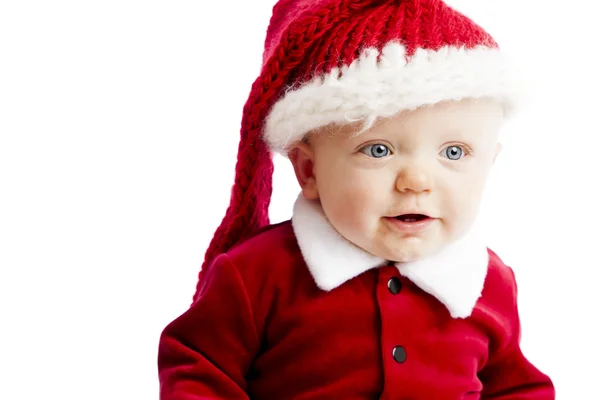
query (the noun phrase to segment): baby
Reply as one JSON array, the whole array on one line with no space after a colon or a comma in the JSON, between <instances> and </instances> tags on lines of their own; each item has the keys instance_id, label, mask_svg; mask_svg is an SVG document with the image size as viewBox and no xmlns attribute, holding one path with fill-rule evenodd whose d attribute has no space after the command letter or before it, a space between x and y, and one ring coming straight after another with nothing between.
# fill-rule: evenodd
<instances>
[{"instance_id":1,"label":"baby","mask_svg":"<svg viewBox=\"0 0 600 400\"><path fill-rule=\"evenodd\" d=\"M513 75L496 43L481 27L440 0L281 0L275 5L266 40L263 67L244 109L236 177L229 208L208 249L192 306L166 327L160 338L158 360L161 400L240 399L401 399L449 400L468 399L539 400L556 398L551 379L535 367L521 352L516 280L511 268L483 243L478 228L479 205L489 172L500 149L498 134L517 106ZM291 220L271 226L268 219L273 151L289 157L301 189Z\"/></svg>"}]
</instances>

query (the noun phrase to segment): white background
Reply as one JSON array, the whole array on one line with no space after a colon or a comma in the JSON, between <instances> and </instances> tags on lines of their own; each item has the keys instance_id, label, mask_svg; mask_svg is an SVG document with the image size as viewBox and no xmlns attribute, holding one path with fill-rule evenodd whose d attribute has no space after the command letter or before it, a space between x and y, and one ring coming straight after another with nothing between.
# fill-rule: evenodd
<instances>
[{"instance_id":1,"label":"white background","mask_svg":"<svg viewBox=\"0 0 600 400\"><path fill-rule=\"evenodd\" d=\"M206 246L224 214L230 195L243 104L260 69L264 36L274 0L250 1L9 1L0 2L0 399L158 399L156 363L158 337L164 326L189 306ZM489 246L514 268L518 278L523 329L522 348L531 361L554 379L559 399L597 399L599 344L598 227L600 223L598 99L599 90L597 40L600 35L594 15L595 2L573 0L553 9L542 0L456 0L449 3L473 18L524 63L537 90L526 112L506 128L505 149L496 165L484 206ZM277 159L271 215L273 223L289 218L298 187L286 160Z\"/></svg>"}]
</instances>

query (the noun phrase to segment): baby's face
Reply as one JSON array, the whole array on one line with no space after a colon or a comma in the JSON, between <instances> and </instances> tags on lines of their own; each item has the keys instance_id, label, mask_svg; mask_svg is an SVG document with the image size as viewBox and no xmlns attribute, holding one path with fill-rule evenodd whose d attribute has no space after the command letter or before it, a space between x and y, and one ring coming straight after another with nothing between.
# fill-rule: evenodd
<instances>
[{"instance_id":1,"label":"baby's face","mask_svg":"<svg viewBox=\"0 0 600 400\"><path fill-rule=\"evenodd\" d=\"M363 134L355 135L360 125L339 127L333 132L331 128L315 132L309 136L309 142L299 144L289 155L306 198L319 200L331 224L347 239L368 252L385 259L401 262L411 261L428 255L460 237L471 227L476 217L487 177L499 148L497 141L503 118L502 106L490 100L464 100L460 102L448 102L403 113L393 118L379 121Z\"/></svg>"}]
</instances>

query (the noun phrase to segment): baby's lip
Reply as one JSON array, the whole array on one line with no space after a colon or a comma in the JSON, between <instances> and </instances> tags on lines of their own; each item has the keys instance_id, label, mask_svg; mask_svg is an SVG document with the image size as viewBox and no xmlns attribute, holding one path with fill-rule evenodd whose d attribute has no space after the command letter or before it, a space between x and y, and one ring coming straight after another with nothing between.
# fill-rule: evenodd
<instances>
[{"instance_id":1,"label":"baby's lip","mask_svg":"<svg viewBox=\"0 0 600 400\"><path fill-rule=\"evenodd\" d=\"M416 217L420 217L433 218L430 214L421 210L415 209L411 209L409 210L402 210L402 211L392 215L388 216L388 218L392 218L407 217L411 216Z\"/></svg>"},{"instance_id":2,"label":"baby's lip","mask_svg":"<svg viewBox=\"0 0 600 400\"><path fill-rule=\"evenodd\" d=\"M417 222L426 220L431 218L427 215L422 213L406 213L393 217L394 219L403 220L409 220Z\"/></svg>"}]
</instances>

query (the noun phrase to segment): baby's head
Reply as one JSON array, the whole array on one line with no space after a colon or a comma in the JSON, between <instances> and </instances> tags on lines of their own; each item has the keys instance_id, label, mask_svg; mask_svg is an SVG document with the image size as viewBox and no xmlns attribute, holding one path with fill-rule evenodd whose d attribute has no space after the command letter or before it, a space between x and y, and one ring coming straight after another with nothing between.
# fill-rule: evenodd
<instances>
[{"instance_id":1,"label":"baby's head","mask_svg":"<svg viewBox=\"0 0 600 400\"><path fill-rule=\"evenodd\" d=\"M266 37L261 73L254 83L243 113L236 177L229 208L206 253L204 267L216 257L269 223L268 213L272 189L273 153L288 155L293 163L305 197L320 203L331 224L346 238L369 252L390 260L407 261L425 256L458 238L468 230L475 220L485 181L498 149L497 136L501 121L512 114L520 91L512 64L492 37L476 23L439 0L279 0L274 7ZM426 214L430 219L418 223L409 221L420 216L395 217L405 214Z\"/></svg>"},{"instance_id":2,"label":"baby's head","mask_svg":"<svg viewBox=\"0 0 600 400\"><path fill-rule=\"evenodd\" d=\"M305 139L291 146L289 156L305 198L319 202L329 221L340 234L359 247L381 258L401 262L414 261L437 251L465 234L475 221L485 183L490 169L500 148L498 136L504 117L503 107L497 100L483 98L441 102L376 121L370 128L363 131L360 124L337 124L319 128L309 133Z\"/></svg>"}]
</instances>

